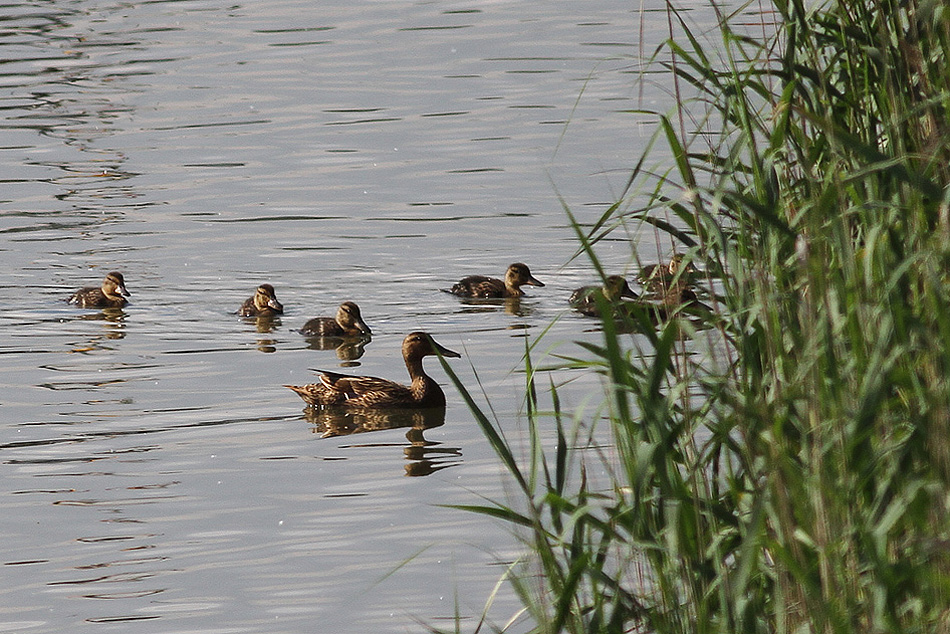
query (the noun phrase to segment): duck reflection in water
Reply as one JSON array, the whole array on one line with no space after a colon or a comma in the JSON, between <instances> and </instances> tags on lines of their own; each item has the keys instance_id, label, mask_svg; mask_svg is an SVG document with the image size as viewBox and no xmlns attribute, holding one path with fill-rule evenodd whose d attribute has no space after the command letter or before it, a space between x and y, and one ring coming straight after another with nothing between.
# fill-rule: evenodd
<instances>
[{"instance_id":1,"label":"duck reflection in water","mask_svg":"<svg viewBox=\"0 0 950 634\"><path fill-rule=\"evenodd\" d=\"M105 347L102 344L103 340L117 340L124 339L125 333L127 313L122 308L106 308L96 313L86 314L78 316L77 319L85 321L102 321L103 332L90 338L87 344L78 344L72 348L72 352L85 352Z\"/></svg>"},{"instance_id":2,"label":"duck reflection in water","mask_svg":"<svg viewBox=\"0 0 950 634\"><path fill-rule=\"evenodd\" d=\"M321 408L309 407L304 410L305 419L314 425L313 432L328 438L405 428L408 445L400 443L408 463L404 465L406 476L425 476L439 470L460 464L461 449L457 447L444 447L440 443L427 440L424 436L426 430L442 426L445 422L445 407L419 409L387 410L369 408L361 409L347 409L336 407ZM352 443L340 447L390 447L397 443L380 441L375 443L371 442Z\"/></svg>"},{"instance_id":3,"label":"duck reflection in water","mask_svg":"<svg viewBox=\"0 0 950 634\"><path fill-rule=\"evenodd\" d=\"M371 338L367 336L351 337L347 337L307 336L307 349L323 351L335 350L339 360L346 362L355 362L363 356L367 344L371 342ZM345 363L341 365L359 365L359 363Z\"/></svg>"},{"instance_id":4,"label":"duck reflection in water","mask_svg":"<svg viewBox=\"0 0 950 634\"><path fill-rule=\"evenodd\" d=\"M460 298L459 302L461 306L458 312L462 314L485 313L495 312L499 307L503 309L506 314L518 317L526 317L531 315L536 312L536 300L531 300L523 301L522 297L508 297L506 298Z\"/></svg>"}]
</instances>

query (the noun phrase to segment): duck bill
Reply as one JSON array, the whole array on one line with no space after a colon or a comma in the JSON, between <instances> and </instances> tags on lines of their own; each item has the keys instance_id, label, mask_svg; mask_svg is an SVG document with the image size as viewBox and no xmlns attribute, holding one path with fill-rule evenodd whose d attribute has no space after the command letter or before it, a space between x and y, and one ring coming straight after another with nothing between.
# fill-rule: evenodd
<instances>
[{"instance_id":1,"label":"duck bill","mask_svg":"<svg viewBox=\"0 0 950 634\"><path fill-rule=\"evenodd\" d=\"M124 285L120 285L116 289L120 295L127 298L131 296L131 294Z\"/></svg>"},{"instance_id":2,"label":"duck bill","mask_svg":"<svg viewBox=\"0 0 950 634\"><path fill-rule=\"evenodd\" d=\"M267 305L270 308L278 312L282 312L283 308L281 303L275 299L272 298L268 300Z\"/></svg>"},{"instance_id":3,"label":"duck bill","mask_svg":"<svg viewBox=\"0 0 950 634\"><path fill-rule=\"evenodd\" d=\"M460 354L445 347L440 344L430 337L429 340L435 350L443 357L460 358L461 356Z\"/></svg>"},{"instance_id":4,"label":"duck bill","mask_svg":"<svg viewBox=\"0 0 950 634\"><path fill-rule=\"evenodd\" d=\"M527 281L523 284L538 287L545 287L544 283L543 283L532 276L530 276Z\"/></svg>"},{"instance_id":5,"label":"duck bill","mask_svg":"<svg viewBox=\"0 0 950 634\"><path fill-rule=\"evenodd\" d=\"M620 296L631 299L637 299L639 298L638 294L631 289L628 285L624 285Z\"/></svg>"},{"instance_id":6,"label":"duck bill","mask_svg":"<svg viewBox=\"0 0 950 634\"><path fill-rule=\"evenodd\" d=\"M356 322L356 326L363 334L368 335L372 335L372 331L368 325L360 319Z\"/></svg>"}]
</instances>

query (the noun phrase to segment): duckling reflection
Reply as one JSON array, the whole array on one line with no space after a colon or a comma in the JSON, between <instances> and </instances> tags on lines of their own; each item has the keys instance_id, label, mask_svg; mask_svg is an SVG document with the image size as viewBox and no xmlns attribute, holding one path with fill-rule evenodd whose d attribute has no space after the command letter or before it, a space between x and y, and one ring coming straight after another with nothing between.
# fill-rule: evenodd
<instances>
[{"instance_id":1,"label":"duckling reflection","mask_svg":"<svg viewBox=\"0 0 950 634\"><path fill-rule=\"evenodd\" d=\"M524 317L529 316L537 312L537 303L533 300L524 300L520 297L494 298L466 298L459 298L460 308L458 312L462 314L487 313L494 312L502 308L506 314L518 317Z\"/></svg>"},{"instance_id":2,"label":"duckling reflection","mask_svg":"<svg viewBox=\"0 0 950 634\"><path fill-rule=\"evenodd\" d=\"M253 317L245 317L244 320L254 324L256 332L260 334L266 334L274 332L282 323L280 318L272 315L264 314Z\"/></svg>"},{"instance_id":3,"label":"duckling reflection","mask_svg":"<svg viewBox=\"0 0 950 634\"><path fill-rule=\"evenodd\" d=\"M272 353L277 351L277 340L269 338L263 337L259 337L257 343L257 349L262 352L267 353Z\"/></svg>"},{"instance_id":4,"label":"duckling reflection","mask_svg":"<svg viewBox=\"0 0 950 634\"><path fill-rule=\"evenodd\" d=\"M405 471L408 476L424 476L460 463L461 449L457 447L443 447L440 443L427 440L424 435L426 430L445 425L445 408L382 410L373 408L347 409L335 407L320 408L308 407L304 411L305 419L314 425L313 432L327 438L405 428L408 445L402 445L406 460ZM381 447L394 446L392 442L365 443L346 445L340 447Z\"/></svg>"},{"instance_id":5,"label":"duckling reflection","mask_svg":"<svg viewBox=\"0 0 950 634\"><path fill-rule=\"evenodd\" d=\"M306 337L307 349L324 351L335 350L338 359L345 362L356 361L362 357L365 352L365 346L373 340L369 336L351 337L344 337L311 336Z\"/></svg>"},{"instance_id":6,"label":"duckling reflection","mask_svg":"<svg viewBox=\"0 0 950 634\"><path fill-rule=\"evenodd\" d=\"M103 333L91 337L86 344L74 347L72 352L85 352L105 347L100 343L104 340L119 340L125 338L125 322L128 315L120 308L107 308L96 313L80 315L75 319L86 321L102 321Z\"/></svg>"}]
</instances>

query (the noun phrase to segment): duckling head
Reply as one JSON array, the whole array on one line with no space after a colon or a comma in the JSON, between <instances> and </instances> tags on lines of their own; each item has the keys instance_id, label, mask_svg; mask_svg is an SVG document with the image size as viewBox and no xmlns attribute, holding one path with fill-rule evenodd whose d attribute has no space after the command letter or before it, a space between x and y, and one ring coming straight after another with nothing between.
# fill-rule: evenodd
<instances>
[{"instance_id":1,"label":"duckling head","mask_svg":"<svg viewBox=\"0 0 950 634\"><path fill-rule=\"evenodd\" d=\"M356 328L361 332L368 335L373 334L368 325L362 319L360 310L357 304L350 301L345 301L339 306L335 320L341 326L345 329L349 329Z\"/></svg>"},{"instance_id":2,"label":"duckling head","mask_svg":"<svg viewBox=\"0 0 950 634\"><path fill-rule=\"evenodd\" d=\"M259 310L263 310L270 309L279 313L283 313L283 305L277 300L275 291L273 286L269 284L261 284L257 289L254 298L255 307Z\"/></svg>"},{"instance_id":3,"label":"duckling head","mask_svg":"<svg viewBox=\"0 0 950 634\"><path fill-rule=\"evenodd\" d=\"M604 286L604 293L606 298L611 301L617 301L622 297L626 297L632 299L637 299L638 295L630 288L625 278L619 275L611 275L606 278Z\"/></svg>"},{"instance_id":4,"label":"duckling head","mask_svg":"<svg viewBox=\"0 0 950 634\"><path fill-rule=\"evenodd\" d=\"M114 271L107 274L101 286L103 294L111 298L123 297L128 298L131 294L125 286L123 274Z\"/></svg>"},{"instance_id":5,"label":"duckling head","mask_svg":"<svg viewBox=\"0 0 950 634\"><path fill-rule=\"evenodd\" d=\"M544 284L532 276L529 269L525 263L513 263L507 268L505 279L506 286L517 288L523 285L535 286L544 288Z\"/></svg>"}]
</instances>

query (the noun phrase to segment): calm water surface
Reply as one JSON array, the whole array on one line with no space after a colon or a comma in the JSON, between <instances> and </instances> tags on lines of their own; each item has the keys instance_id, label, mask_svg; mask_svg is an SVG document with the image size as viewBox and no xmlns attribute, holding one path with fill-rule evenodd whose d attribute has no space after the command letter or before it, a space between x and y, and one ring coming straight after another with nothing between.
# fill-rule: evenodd
<instances>
[{"instance_id":1,"label":"calm water surface","mask_svg":"<svg viewBox=\"0 0 950 634\"><path fill-rule=\"evenodd\" d=\"M221 2L206 0L129 3L62 1L7 3L0 11L0 164L3 170L0 200L0 438L0 632L122 632L131 621L140 632L424 632L421 621L450 629L457 609L470 632L495 582L521 548L502 525L439 506L505 498L505 482L488 446L434 359L426 367L446 387L449 403L444 420L333 420L308 415L283 384L311 382L313 367L405 378L400 342L410 330L424 329L464 356L450 363L476 391L475 370L511 438L522 435L520 359L526 344L558 318L537 352L574 339L597 340L596 324L565 311L569 290L591 279L565 221L558 195L584 220L594 219L616 200L653 129L650 118L631 111L670 103L664 80L639 76L639 55L651 53L667 32L663 8L606 0L577 3L474 2ZM533 288L518 306L469 305L438 291L468 273L502 274L513 261L524 261L547 287ZM362 354L321 348L293 330L347 299L358 302L375 335ZM62 301L79 286L96 285L110 269L124 272L134 303L114 313L77 309ZM264 281L273 283L287 313L269 325L237 318L236 307ZM596 395L597 377L560 374L567 408ZM632 269L630 244L619 238L601 246L600 256L617 272ZM489 615L502 623L517 610L517 602L505 590ZM651 235L641 242L643 260L657 259ZM580 348L564 343L556 351L580 355Z\"/></svg>"}]
</instances>

